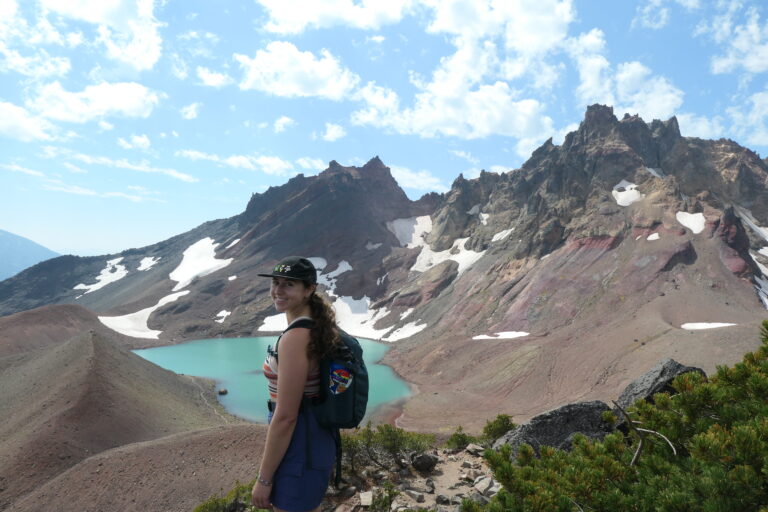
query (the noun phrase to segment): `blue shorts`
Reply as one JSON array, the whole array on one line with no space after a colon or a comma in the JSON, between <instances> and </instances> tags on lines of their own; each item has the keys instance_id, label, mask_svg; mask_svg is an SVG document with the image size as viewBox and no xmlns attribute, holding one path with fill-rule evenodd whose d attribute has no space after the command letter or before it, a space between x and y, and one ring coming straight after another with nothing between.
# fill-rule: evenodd
<instances>
[{"instance_id":1,"label":"blue shorts","mask_svg":"<svg viewBox=\"0 0 768 512\"><path fill-rule=\"evenodd\" d=\"M274 506L290 512L303 512L312 510L320 505L327 489L335 462L336 450L336 442L331 431L320 426L312 412L301 407L289 446L273 477L271 501ZM268 419L272 419L271 411Z\"/></svg>"}]
</instances>

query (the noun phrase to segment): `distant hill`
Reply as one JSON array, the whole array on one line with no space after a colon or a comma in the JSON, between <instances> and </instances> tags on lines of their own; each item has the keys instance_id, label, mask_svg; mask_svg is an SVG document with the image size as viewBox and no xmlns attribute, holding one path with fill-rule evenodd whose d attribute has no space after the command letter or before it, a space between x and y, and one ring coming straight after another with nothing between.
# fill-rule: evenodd
<instances>
[{"instance_id":1,"label":"distant hill","mask_svg":"<svg viewBox=\"0 0 768 512\"><path fill-rule=\"evenodd\" d=\"M6 279L15 275L19 272L42 261L58 256L56 252L50 250L28 239L0 229L0 280Z\"/></svg>"}]
</instances>

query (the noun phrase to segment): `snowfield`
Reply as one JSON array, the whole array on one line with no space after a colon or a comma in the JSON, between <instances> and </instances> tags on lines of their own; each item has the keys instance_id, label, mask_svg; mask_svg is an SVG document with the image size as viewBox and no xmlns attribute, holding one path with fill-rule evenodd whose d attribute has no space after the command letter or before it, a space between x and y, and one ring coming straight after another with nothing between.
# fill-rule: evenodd
<instances>
[{"instance_id":1,"label":"snowfield","mask_svg":"<svg viewBox=\"0 0 768 512\"><path fill-rule=\"evenodd\" d=\"M106 326L122 334L129 336L138 338L157 339L162 332L161 330L150 330L147 324L149 317L155 310L164 305L174 301L183 296L190 293L188 289L164 297L155 305L130 314L114 317L99 316L98 319Z\"/></svg>"},{"instance_id":2,"label":"snowfield","mask_svg":"<svg viewBox=\"0 0 768 512\"><path fill-rule=\"evenodd\" d=\"M645 196L637 189L637 185L625 180L623 180L616 185L615 185L612 191L612 195L619 206L628 206L638 201L642 200Z\"/></svg>"},{"instance_id":3,"label":"snowfield","mask_svg":"<svg viewBox=\"0 0 768 512\"><path fill-rule=\"evenodd\" d=\"M676 218L680 224L689 229L695 234L699 234L704 230L705 224L705 219L703 213L698 213L692 214L685 212L676 212Z\"/></svg>"},{"instance_id":4,"label":"snowfield","mask_svg":"<svg viewBox=\"0 0 768 512\"><path fill-rule=\"evenodd\" d=\"M498 332L494 334L490 335L481 335L475 336L471 339L476 340L499 339L513 339L515 338L528 336L531 334L526 332L508 331Z\"/></svg>"},{"instance_id":5,"label":"snowfield","mask_svg":"<svg viewBox=\"0 0 768 512\"><path fill-rule=\"evenodd\" d=\"M410 270L413 271L423 272L440 263L447 260L452 260L457 262L459 266L458 273L460 275L469 268L485 254L485 251L475 252L465 248L468 238L462 238L456 240L451 248L444 251L434 252L429 246L424 245L416 261Z\"/></svg>"},{"instance_id":6,"label":"snowfield","mask_svg":"<svg viewBox=\"0 0 768 512\"><path fill-rule=\"evenodd\" d=\"M648 236L647 239L649 241L655 241L660 239L660 236L658 232L657 232Z\"/></svg>"},{"instance_id":7,"label":"snowfield","mask_svg":"<svg viewBox=\"0 0 768 512\"><path fill-rule=\"evenodd\" d=\"M161 258L160 257L154 258L156 257L144 257L140 262L140 266L136 269L139 271L146 271L152 268L155 264L159 262Z\"/></svg>"},{"instance_id":8,"label":"snowfield","mask_svg":"<svg viewBox=\"0 0 768 512\"><path fill-rule=\"evenodd\" d=\"M681 325L681 329L692 330L698 330L718 328L731 326L738 325L733 323L686 323Z\"/></svg>"},{"instance_id":9,"label":"snowfield","mask_svg":"<svg viewBox=\"0 0 768 512\"><path fill-rule=\"evenodd\" d=\"M387 229L395 235L402 246L409 248L413 248L425 245L425 237L432 231L432 222L430 216L426 216L398 219L387 223Z\"/></svg>"},{"instance_id":10,"label":"snowfield","mask_svg":"<svg viewBox=\"0 0 768 512\"><path fill-rule=\"evenodd\" d=\"M511 229L504 230L494 234L491 241L494 242L500 241L506 239L514 230L514 228L509 228Z\"/></svg>"},{"instance_id":11,"label":"snowfield","mask_svg":"<svg viewBox=\"0 0 768 512\"><path fill-rule=\"evenodd\" d=\"M215 256L215 249L219 244L215 243L210 237L206 237L187 248L184 252L182 261L177 268L169 274L169 278L177 282L172 291L178 291L186 287L196 278L208 275L227 266L232 263L233 258L223 259L217 259Z\"/></svg>"},{"instance_id":12,"label":"snowfield","mask_svg":"<svg viewBox=\"0 0 768 512\"><path fill-rule=\"evenodd\" d=\"M106 267L101 271L99 275L95 277L96 283L89 285L82 283L77 285L72 289L81 290L87 290L82 294L76 298L79 298L86 294L96 291L111 283L118 281L128 275L128 271L125 266L118 264L123 260L122 256L108 261L107 262Z\"/></svg>"}]
</instances>

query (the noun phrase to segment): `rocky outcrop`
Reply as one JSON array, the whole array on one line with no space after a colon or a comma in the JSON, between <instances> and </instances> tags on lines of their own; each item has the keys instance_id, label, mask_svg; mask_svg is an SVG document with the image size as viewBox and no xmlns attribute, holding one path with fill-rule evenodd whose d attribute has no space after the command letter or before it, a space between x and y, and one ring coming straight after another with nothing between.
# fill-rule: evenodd
<instances>
[{"instance_id":1,"label":"rocky outcrop","mask_svg":"<svg viewBox=\"0 0 768 512\"><path fill-rule=\"evenodd\" d=\"M574 434L581 434L591 439L601 439L613 430L612 425L603 419L603 414L611 410L605 403L596 401L569 404L537 416L526 423L509 432L494 442L493 447L497 449L504 444L510 445L515 455L522 444L527 444L533 447L537 452L541 446L550 446L561 449L570 449Z\"/></svg>"},{"instance_id":2,"label":"rocky outcrop","mask_svg":"<svg viewBox=\"0 0 768 512\"><path fill-rule=\"evenodd\" d=\"M621 394L616 403L621 407L625 409L632 405L639 400L652 400L654 394L663 392L674 393L674 389L671 385L673 380L678 376L685 373L694 372L699 373L706 376L702 369L683 365L670 358L661 361L646 373L642 375L628 385Z\"/></svg>"}]
</instances>

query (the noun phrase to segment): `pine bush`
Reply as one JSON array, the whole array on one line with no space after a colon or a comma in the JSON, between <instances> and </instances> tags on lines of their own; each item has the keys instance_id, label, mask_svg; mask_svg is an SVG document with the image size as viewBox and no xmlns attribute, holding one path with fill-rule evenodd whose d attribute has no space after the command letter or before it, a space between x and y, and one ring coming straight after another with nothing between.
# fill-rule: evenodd
<instances>
[{"instance_id":1,"label":"pine bush","mask_svg":"<svg viewBox=\"0 0 768 512\"><path fill-rule=\"evenodd\" d=\"M602 441L591 441L582 436L575 436L573 449L569 452L543 447L538 458L530 446L523 445L514 461L508 446L486 455L489 464L503 488L487 506L465 501L462 509L466 512L564 512L587 511L732 512L768 512L768 321L764 321L761 331L762 346L732 367L719 366L711 380L694 373L680 375L673 383L676 394L656 393L653 402L639 401L626 411L632 422L627 436L618 431L609 435Z\"/></svg>"}]
</instances>

